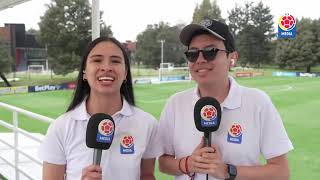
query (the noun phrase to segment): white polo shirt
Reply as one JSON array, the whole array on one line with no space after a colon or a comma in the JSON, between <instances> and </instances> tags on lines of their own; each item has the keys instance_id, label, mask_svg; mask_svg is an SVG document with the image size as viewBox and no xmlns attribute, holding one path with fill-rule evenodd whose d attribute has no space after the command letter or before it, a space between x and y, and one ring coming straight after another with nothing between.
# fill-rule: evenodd
<instances>
[{"instance_id":1,"label":"white polo shirt","mask_svg":"<svg viewBox=\"0 0 320 180\"><path fill-rule=\"evenodd\" d=\"M154 117L136 107L129 105L124 98L122 109L112 116L115 122L115 132L113 142L109 150L103 150L101 162L102 172L103 179L125 180L136 180L140 179L140 171L141 159L155 158L161 154L157 136L157 122ZM71 180L79 180L81 177L82 169L92 164L93 158L93 149L87 147L85 142L86 136L86 129L88 121L90 117L86 109L86 104L84 100L82 103L73 110L62 115L55 120L49 127L46 137L40 147L39 151L39 155L42 160L53 164L66 165L66 179ZM120 143L124 136L130 136L134 139L129 149L122 151L121 148L128 148L128 146L124 146Z\"/></svg>"},{"instance_id":2,"label":"white polo shirt","mask_svg":"<svg viewBox=\"0 0 320 180\"><path fill-rule=\"evenodd\" d=\"M259 157L261 153L266 160L284 154L293 149L292 143L288 137L279 114L272 103L269 97L262 91L257 89L244 87L237 84L233 77L228 77L231 84L228 95L222 104L222 117L220 126L217 131L212 133L212 139L211 143L217 145L221 153L223 162L238 165L260 165ZM203 133L198 131L195 126L193 117L194 106L199 98L198 89L194 88L173 95L168 101L160 117L159 134L162 141L161 145L165 154L172 155L179 158L191 155L194 150L201 140ZM188 180L188 175L175 176L175 180ZM196 179L205 179L205 174L196 174ZM212 180L216 178L208 177Z\"/></svg>"}]
</instances>

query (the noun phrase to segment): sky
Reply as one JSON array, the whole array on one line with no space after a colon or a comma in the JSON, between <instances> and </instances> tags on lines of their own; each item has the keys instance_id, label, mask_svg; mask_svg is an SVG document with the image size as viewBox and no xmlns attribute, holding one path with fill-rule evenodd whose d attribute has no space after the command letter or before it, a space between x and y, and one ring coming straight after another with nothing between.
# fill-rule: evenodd
<instances>
[{"instance_id":1,"label":"sky","mask_svg":"<svg viewBox=\"0 0 320 180\"><path fill-rule=\"evenodd\" d=\"M123 42L127 40L135 41L137 35L145 30L148 24L157 24L162 21L174 25L178 23L183 23L187 24L191 22L194 9L197 3L200 4L203 0L100 0L100 10L104 11L103 20L107 25L111 25L114 37ZM32 0L5 10L0 11L0 27L4 27L4 23L23 23L26 25L26 29L39 29L38 24L40 20L40 16L43 16L46 9L45 4L51 3L51 0ZM320 18L318 0L305 0L301 1L293 0L289 1L285 0L263 0L261 1L271 9L271 13L274 17L275 29L277 26L277 22L281 15L288 13L298 18L305 17L316 19ZM227 18L229 11L238 3L239 5L244 4L245 0L217 0L217 3L221 10L223 18ZM250 0L254 2L258 2L258 0Z\"/></svg>"}]
</instances>

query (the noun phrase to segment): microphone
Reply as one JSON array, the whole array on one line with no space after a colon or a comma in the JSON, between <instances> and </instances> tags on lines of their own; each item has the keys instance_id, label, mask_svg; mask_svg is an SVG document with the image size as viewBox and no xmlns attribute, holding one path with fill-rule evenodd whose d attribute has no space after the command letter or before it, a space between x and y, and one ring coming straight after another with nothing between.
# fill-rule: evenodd
<instances>
[{"instance_id":1,"label":"microphone","mask_svg":"<svg viewBox=\"0 0 320 180\"><path fill-rule=\"evenodd\" d=\"M221 119L221 108L220 104L215 98L211 97L201 97L196 103L194 109L194 119L196 127L200 132L204 132L205 142L205 146L207 147L211 146L211 132L212 132L216 131L219 127Z\"/></svg>"},{"instance_id":2,"label":"microphone","mask_svg":"<svg viewBox=\"0 0 320 180\"><path fill-rule=\"evenodd\" d=\"M100 165L101 160L102 150L106 150L109 149L112 143L115 130L115 126L113 118L109 115L102 113L99 113L92 115L87 125L86 134L86 143L87 147L92 148L94 148L93 160L93 164L96 165Z\"/></svg>"},{"instance_id":3,"label":"microphone","mask_svg":"<svg viewBox=\"0 0 320 180\"><path fill-rule=\"evenodd\" d=\"M201 97L196 103L194 109L194 119L196 127L200 132L204 132L205 142L205 146L210 148L211 144L211 132L212 132L216 131L219 127L221 119L221 108L220 104L215 98L211 97ZM206 180L208 180L208 173L206 176Z\"/></svg>"}]
</instances>

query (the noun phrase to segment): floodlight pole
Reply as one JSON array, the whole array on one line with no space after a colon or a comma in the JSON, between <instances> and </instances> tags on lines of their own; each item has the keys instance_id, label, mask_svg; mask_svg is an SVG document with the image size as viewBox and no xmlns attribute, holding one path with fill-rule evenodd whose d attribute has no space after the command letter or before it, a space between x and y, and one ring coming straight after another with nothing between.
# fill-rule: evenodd
<instances>
[{"instance_id":1,"label":"floodlight pole","mask_svg":"<svg viewBox=\"0 0 320 180\"><path fill-rule=\"evenodd\" d=\"M163 64L163 48L165 40L160 40L161 46L161 64Z\"/></svg>"},{"instance_id":2,"label":"floodlight pole","mask_svg":"<svg viewBox=\"0 0 320 180\"><path fill-rule=\"evenodd\" d=\"M92 40L96 39L96 38L100 37L100 18L99 1L101 0L92 0Z\"/></svg>"},{"instance_id":3,"label":"floodlight pole","mask_svg":"<svg viewBox=\"0 0 320 180\"><path fill-rule=\"evenodd\" d=\"M161 73L162 67L161 67L163 64L163 48L165 40L161 39L162 40L157 41L161 43L161 62L159 68L159 83L161 83Z\"/></svg>"}]
</instances>

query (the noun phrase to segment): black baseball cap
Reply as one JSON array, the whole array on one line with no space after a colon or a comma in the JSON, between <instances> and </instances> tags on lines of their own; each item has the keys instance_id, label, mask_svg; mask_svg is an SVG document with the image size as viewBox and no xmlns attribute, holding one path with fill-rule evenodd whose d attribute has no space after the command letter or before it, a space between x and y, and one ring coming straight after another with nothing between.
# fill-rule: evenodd
<instances>
[{"instance_id":1,"label":"black baseball cap","mask_svg":"<svg viewBox=\"0 0 320 180\"><path fill-rule=\"evenodd\" d=\"M231 52L235 51L235 43L234 38L227 25L226 24L216 20L213 20L209 18L205 18L198 24L193 23L188 25L183 28L180 34L180 40L184 45L189 46L190 43L192 39L195 35L198 35L204 33L208 33L224 41L225 46L228 51Z\"/></svg>"}]
</instances>

